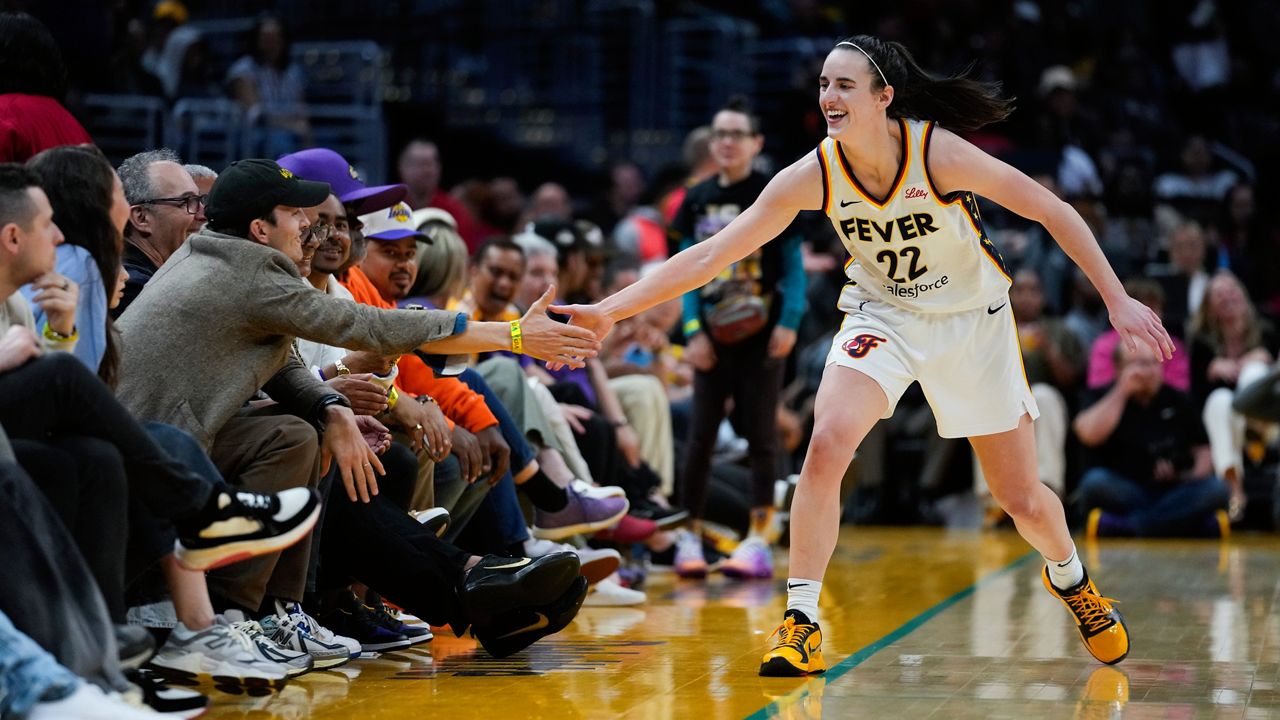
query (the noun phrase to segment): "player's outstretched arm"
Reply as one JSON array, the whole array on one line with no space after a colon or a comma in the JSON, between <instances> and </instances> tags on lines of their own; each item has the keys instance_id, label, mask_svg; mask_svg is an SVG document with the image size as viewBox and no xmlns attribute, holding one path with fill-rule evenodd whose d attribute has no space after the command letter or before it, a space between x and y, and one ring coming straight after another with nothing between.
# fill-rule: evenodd
<instances>
[{"instance_id":1,"label":"player's outstretched arm","mask_svg":"<svg viewBox=\"0 0 1280 720\"><path fill-rule=\"evenodd\" d=\"M1098 290L1108 309L1111 322L1129 347L1134 350L1138 342L1148 344L1164 359L1171 358L1174 350L1172 340L1154 311L1128 296L1086 223L1076 210L1058 198L1053 193L1018 170L986 153L950 132L937 128L933 133L928 161L931 176L936 187L943 193L965 190L974 192L1028 219L1041 223L1066 253L1084 272Z\"/></svg>"},{"instance_id":2,"label":"player's outstretched arm","mask_svg":"<svg viewBox=\"0 0 1280 720\"><path fill-rule=\"evenodd\" d=\"M601 340L617 322L702 286L717 276L726 267L748 255L785 230L800 210L820 209L822 200L822 174L814 154L809 154L779 173L769 182L756 201L714 236L671 257L655 272L595 305L552 306L550 310L571 316L572 324L588 328Z\"/></svg>"}]
</instances>

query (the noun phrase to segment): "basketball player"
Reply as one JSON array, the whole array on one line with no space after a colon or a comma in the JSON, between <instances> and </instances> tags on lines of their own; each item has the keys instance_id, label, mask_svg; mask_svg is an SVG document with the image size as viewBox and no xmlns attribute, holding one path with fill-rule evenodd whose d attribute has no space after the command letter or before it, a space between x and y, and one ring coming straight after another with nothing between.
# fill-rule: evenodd
<instances>
[{"instance_id":1,"label":"basketball player","mask_svg":"<svg viewBox=\"0 0 1280 720\"><path fill-rule=\"evenodd\" d=\"M851 256L839 305L846 315L831 349L816 403L814 431L792 507L788 605L776 645L764 655L760 675L802 675L824 671L818 609L821 581L838 537L840 480L858 444L877 420L889 416L910 382L919 380L944 437L969 437L994 496L1026 540L1044 556L1043 584L1071 610L1087 650L1102 663L1118 663L1129 651L1128 631L1112 600L1102 596L1079 562L1058 497L1037 479L1032 422L1039 415L1020 364L1020 353L1007 293L1012 280L985 234L974 196L980 195L1044 226L1100 291L1114 326L1131 349L1144 342L1168 359L1174 346L1155 313L1126 294L1081 217L1041 185L953 134L1005 119L1013 108L996 86L962 78L938 78L922 70L902 45L862 35L838 43L825 59L818 98L829 132L817 150L776 175L754 204L713 237L674 256L657 272L596 305L554 308L603 337L616 322L696 288L782 231L800 210L824 210Z\"/></svg>"}]
</instances>

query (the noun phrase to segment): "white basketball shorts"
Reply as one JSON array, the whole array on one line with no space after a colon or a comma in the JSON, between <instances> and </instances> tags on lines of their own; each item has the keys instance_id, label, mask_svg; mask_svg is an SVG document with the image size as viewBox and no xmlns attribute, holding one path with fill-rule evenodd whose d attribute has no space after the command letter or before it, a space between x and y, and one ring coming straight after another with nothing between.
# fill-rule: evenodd
<instances>
[{"instance_id":1,"label":"white basketball shorts","mask_svg":"<svg viewBox=\"0 0 1280 720\"><path fill-rule=\"evenodd\" d=\"M933 411L942 438L957 438L998 433L1016 429L1022 415L1028 412L1033 420L1040 415L1026 378L1014 319L1006 295L985 307L957 313L915 313L881 301L853 286L847 286L841 294L840 308L847 314L834 340L826 363L852 368L869 376L880 385L889 401L883 418L890 418L902 394L913 381L918 381Z\"/></svg>"}]
</instances>

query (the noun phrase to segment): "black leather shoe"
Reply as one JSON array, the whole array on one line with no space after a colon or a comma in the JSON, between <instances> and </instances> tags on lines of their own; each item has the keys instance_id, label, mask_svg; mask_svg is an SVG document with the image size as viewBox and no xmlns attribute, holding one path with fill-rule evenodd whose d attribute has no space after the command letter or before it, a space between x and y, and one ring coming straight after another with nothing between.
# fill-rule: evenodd
<instances>
[{"instance_id":1,"label":"black leather shoe","mask_svg":"<svg viewBox=\"0 0 1280 720\"><path fill-rule=\"evenodd\" d=\"M557 552L535 559L486 556L468 572L462 583L459 595L462 606L470 618L472 626L478 629L490 622L493 617L503 612L521 607L532 607L550 604L559 598L580 574L580 559L573 552Z\"/></svg>"},{"instance_id":2,"label":"black leather shoe","mask_svg":"<svg viewBox=\"0 0 1280 720\"><path fill-rule=\"evenodd\" d=\"M503 658L525 649L537 640L560 631L572 621L578 612L588 592L588 583L584 577L578 576L563 594L547 605L518 608L496 616L490 624L474 631L476 638L488 653L495 658Z\"/></svg>"}]
</instances>

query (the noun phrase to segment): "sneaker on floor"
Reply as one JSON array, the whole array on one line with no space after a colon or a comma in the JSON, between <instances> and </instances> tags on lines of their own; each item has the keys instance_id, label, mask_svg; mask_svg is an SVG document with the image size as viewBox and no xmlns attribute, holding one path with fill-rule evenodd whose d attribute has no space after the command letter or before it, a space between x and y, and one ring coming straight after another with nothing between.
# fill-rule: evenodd
<instances>
[{"instance_id":1,"label":"sneaker on floor","mask_svg":"<svg viewBox=\"0 0 1280 720\"><path fill-rule=\"evenodd\" d=\"M646 596L643 592L624 587L610 578L606 578L593 586L583 603L584 606L603 607L617 607L641 604L646 600Z\"/></svg>"},{"instance_id":2,"label":"sneaker on floor","mask_svg":"<svg viewBox=\"0 0 1280 720\"><path fill-rule=\"evenodd\" d=\"M419 511L411 511L410 515L426 529L437 537L442 537L448 529L451 518L447 509L440 507L434 507Z\"/></svg>"},{"instance_id":3,"label":"sneaker on floor","mask_svg":"<svg viewBox=\"0 0 1280 720\"><path fill-rule=\"evenodd\" d=\"M616 486L599 486L592 484L580 479L574 479L569 487L579 494L595 499L616 498L625 498L626 494L623 488Z\"/></svg>"},{"instance_id":4,"label":"sneaker on floor","mask_svg":"<svg viewBox=\"0 0 1280 720\"><path fill-rule=\"evenodd\" d=\"M562 593L551 601L542 605L527 606L509 610L494 617L490 623L483 627L473 629L473 633L484 649L495 658L504 658L526 648L537 640L560 631L570 623L577 614L588 591L587 579L577 575Z\"/></svg>"},{"instance_id":5,"label":"sneaker on floor","mask_svg":"<svg viewBox=\"0 0 1280 720\"><path fill-rule=\"evenodd\" d=\"M822 638L819 626L809 620L805 614L796 610L787 610L783 623L771 633L770 638L776 635L778 640L774 647L764 654L758 675L773 677L792 677L825 672L826 668L821 651Z\"/></svg>"},{"instance_id":6,"label":"sneaker on floor","mask_svg":"<svg viewBox=\"0 0 1280 720\"><path fill-rule=\"evenodd\" d=\"M773 577L772 551L769 545L765 543L763 539L756 537L747 537L719 567L720 572L731 578L738 579L769 579Z\"/></svg>"},{"instance_id":7,"label":"sneaker on floor","mask_svg":"<svg viewBox=\"0 0 1280 720\"><path fill-rule=\"evenodd\" d=\"M164 677L189 684L201 676L213 678L219 685L233 685L249 689L278 689L284 686L289 673L284 664L261 657L256 650L254 643L248 636L234 627L225 617L220 617L208 628L193 632L180 623L173 629L165 643L148 664Z\"/></svg>"},{"instance_id":8,"label":"sneaker on floor","mask_svg":"<svg viewBox=\"0 0 1280 720\"><path fill-rule=\"evenodd\" d=\"M571 545L540 539L531 539L525 542L525 554L532 558L540 557L555 552L572 552L578 555L580 563L580 573L587 578L589 584L597 583L611 575L618 569L621 563L621 554L613 549L577 548Z\"/></svg>"},{"instance_id":9,"label":"sneaker on floor","mask_svg":"<svg viewBox=\"0 0 1280 720\"><path fill-rule=\"evenodd\" d=\"M179 537L175 545L175 557L185 567L192 570L208 570L286 548L300 540L311 531L320 514L319 496L313 489L303 487L267 494L240 491L220 490L205 509L174 525Z\"/></svg>"},{"instance_id":10,"label":"sneaker on floor","mask_svg":"<svg viewBox=\"0 0 1280 720\"><path fill-rule=\"evenodd\" d=\"M379 625L371 614L365 611L362 604L350 593L346 593L343 604L322 612L319 618L323 625L339 636L351 638L359 644L363 654L368 653L390 651L410 646L412 642L407 636L399 632L394 632Z\"/></svg>"},{"instance_id":11,"label":"sneaker on floor","mask_svg":"<svg viewBox=\"0 0 1280 720\"><path fill-rule=\"evenodd\" d=\"M628 513L629 503L625 497L612 497L596 498L577 492L571 487L566 489L568 501L564 509L553 513L539 509L535 511L534 535L539 538L553 540L562 540L574 535L593 532L614 526Z\"/></svg>"},{"instance_id":12,"label":"sneaker on floor","mask_svg":"<svg viewBox=\"0 0 1280 720\"><path fill-rule=\"evenodd\" d=\"M705 578L708 572L708 566L703 553L703 547L700 535L685 530L677 533L673 566L676 573L680 578L693 579Z\"/></svg>"},{"instance_id":13,"label":"sneaker on floor","mask_svg":"<svg viewBox=\"0 0 1280 720\"><path fill-rule=\"evenodd\" d=\"M580 574L580 562L576 554L569 552L555 552L537 559L504 557L487 555L468 571L462 582L458 597L474 626L484 626L498 614L520 607L549 605L557 600Z\"/></svg>"},{"instance_id":14,"label":"sneaker on floor","mask_svg":"<svg viewBox=\"0 0 1280 720\"><path fill-rule=\"evenodd\" d=\"M40 702L34 705L25 717L29 720L67 720L73 718L77 720L140 720L144 718L151 720L157 720L161 717L148 708L135 707L117 695L106 693L91 683L81 682L73 693L57 701Z\"/></svg>"},{"instance_id":15,"label":"sneaker on floor","mask_svg":"<svg viewBox=\"0 0 1280 720\"><path fill-rule=\"evenodd\" d=\"M336 636L305 613L297 603L286 604L275 601L276 613L262 618L258 621L264 632L275 643L285 649L310 655L313 661L313 669L332 668L351 660L353 649L359 653L358 643L350 639L351 646L338 640Z\"/></svg>"},{"instance_id":16,"label":"sneaker on floor","mask_svg":"<svg viewBox=\"0 0 1280 720\"><path fill-rule=\"evenodd\" d=\"M658 529L665 530L674 528L686 522L689 517L688 509L673 507L663 507L650 499L642 499L632 505L631 515L640 519L652 520Z\"/></svg>"},{"instance_id":17,"label":"sneaker on floor","mask_svg":"<svg viewBox=\"0 0 1280 720\"><path fill-rule=\"evenodd\" d=\"M1062 591L1052 584L1047 566L1041 572L1043 583L1048 591L1063 602L1075 618L1081 639L1087 650L1099 661L1109 665L1120 662L1127 656L1130 646L1128 631L1121 613L1113 606L1117 601L1100 595L1095 585L1085 572L1083 579L1071 588Z\"/></svg>"},{"instance_id":18,"label":"sneaker on floor","mask_svg":"<svg viewBox=\"0 0 1280 720\"><path fill-rule=\"evenodd\" d=\"M229 610L223 614L232 624L233 628L244 634L249 640L257 657L270 662L275 662L282 666L291 678L309 671L315 666L309 653L286 647L275 641L260 623L246 617L241 611Z\"/></svg>"},{"instance_id":19,"label":"sneaker on floor","mask_svg":"<svg viewBox=\"0 0 1280 720\"><path fill-rule=\"evenodd\" d=\"M642 519L629 515L624 515L618 523L613 527L597 532L595 537L600 540L622 544L631 544L643 542L655 534L658 530L656 523L652 520Z\"/></svg>"},{"instance_id":20,"label":"sneaker on floor","mask_svg":"<svg viewBox=\"0 0 1280 720\"><path fill-rule=\"evenodd\" d=\"M156 672L144 668L125 672L126 678L142 691L144 703L154 711L171 718L194 718L200 716L208 709L210 702L208 697L193 690L168 686Z\"/></svg>"},{"instance_id":21,"label":"sneaker on floor","mask_svg":"<svg viewBox=\"0 0 1280 720\"><path fill-rule=\"evenodd\" d=\"M114 633L118 649L119 663L122 670L131 670L139 668L153 655L156 650L155 640L151 633L141 626L129 624L113 625Z\"/></svg>"},{"instance_id":22,"label":"sneaker on floor","mask_svg":"<svg viewBox=\"0 0 1280 720\"><path fill-rule=\"evenodd\" d=\"M424 625L409 625L391 613L383 603L379 600L370 605L362 605L361 610L371 616L372 621L391 632L404 635L412 645L430 641L435 637L429 627Z\"/></svg>"},{"instance_id":23,"label":"sneaker on floor","mask_svg":"<svg viewBox=\"0 0 1280 720\"><path fill-rule=\"evenodd\" d=\"M362 653L362 645L353 638L335 633L326 627L303 609L300 603L277 603L277 610L292 615L299 616L299 620L307 625L312 635L322 642L332 644L338 644L347 648L350 658L355 659Z\"/></svg>"}]
</instances>

